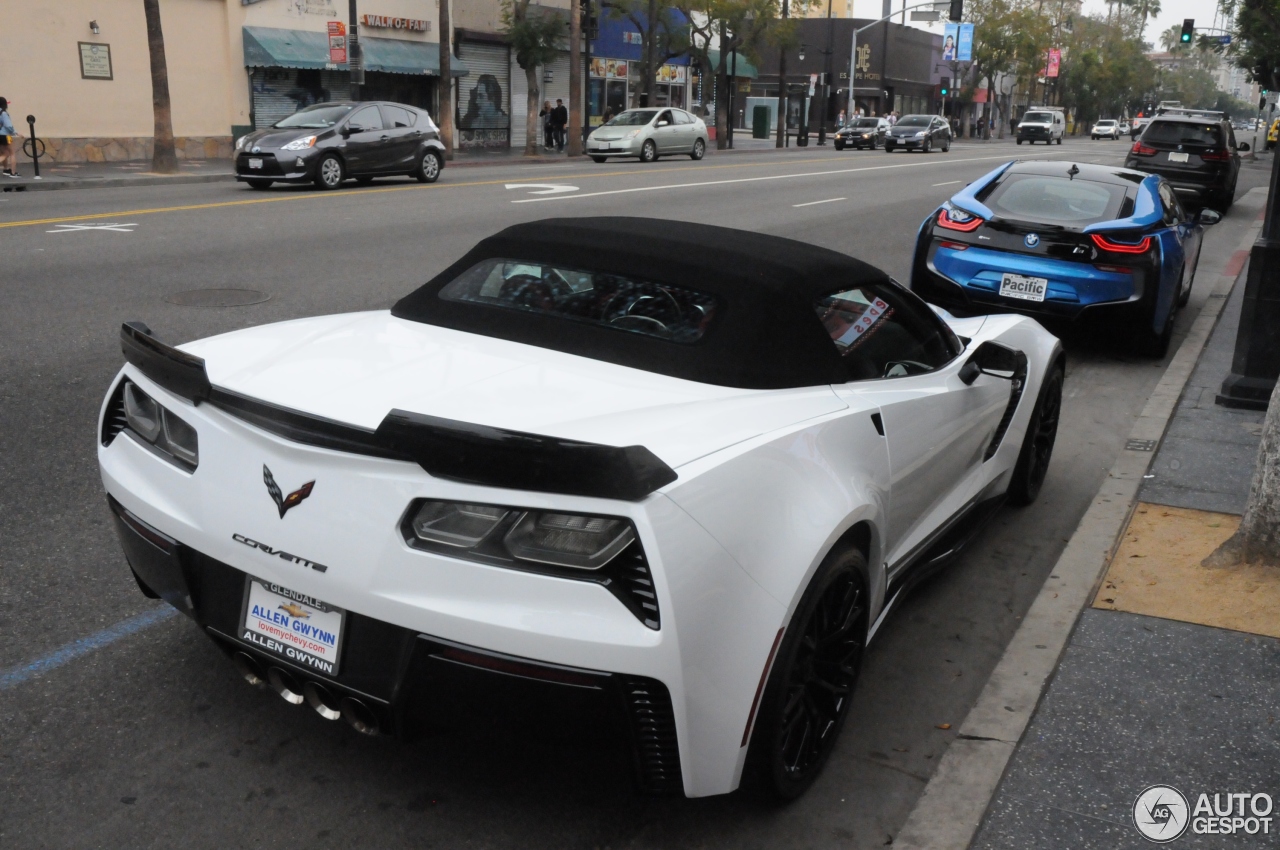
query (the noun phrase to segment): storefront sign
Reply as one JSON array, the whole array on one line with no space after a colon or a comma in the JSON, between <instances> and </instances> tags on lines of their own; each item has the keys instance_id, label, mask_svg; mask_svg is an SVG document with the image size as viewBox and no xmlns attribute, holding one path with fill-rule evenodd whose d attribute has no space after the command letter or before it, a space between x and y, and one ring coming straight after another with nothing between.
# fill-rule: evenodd
<instances>
[{"instance_id":1,"label":"storefront sign","mask_svg":"<svg viewBox=\"0 0 1280 850\"><path fill-rule=\"evenodd\" d=\"M429 32L431 28L431 22L426 20L366 14L361 16L361 24L373 28L400 29L421 32Z\"/></svg>"},{"instance_id":2,"label":"storefront sign","mask_svg":"<svg viewBox=\"0 0 1280 850\"><path fill-rule=\"evenodd\" d=\"M592 77L615 79L626 79L628 71L628 60L609 59L596 57L591 60L590 72Z\"/></svg>"},{"instance_id":3,"label":"storefront sign","mask_svg":"<svg viewBox=\"0 0 1280 850\"><path fill-rule=\"evenodd\" d=\"M113 80L113 75L110 51L110 46L106 44L78 42L80 57L81 74L83 79L92 79Z\"/></svg>"},{"instance_id":4,"label":"storefront sign","mask_svg":"<svg viewBox=\"0 0 1280 850\"><path fill-rule=\"evenodd\" d=\"M339 65L347 63L347 53L345 23L339 21L328 21L329 57L330 64Z\"/></svg>"},{"instance_id":5,"label":"storefront sign","mask_svg":"<svg viewBox=\"0 0 1280 850\"><path fill-rule=\"evenodd\" d=\"M872 59L871 61L872 49L871 45L865 43L858 45L857 50L856 75L858 79L869 80L880 80L880 73L871 71Z\"/></svg>"}]
</instances>

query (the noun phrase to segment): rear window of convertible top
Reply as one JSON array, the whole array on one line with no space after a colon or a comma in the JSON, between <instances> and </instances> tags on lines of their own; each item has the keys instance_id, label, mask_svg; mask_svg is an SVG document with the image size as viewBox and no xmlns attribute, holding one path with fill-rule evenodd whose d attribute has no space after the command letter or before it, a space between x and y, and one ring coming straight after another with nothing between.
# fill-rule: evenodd
<instances>
[{"instance_id":1,"label":"rear window of convertible top","mask_svg":"<svg viewBox=\"0 0 1280 850\"><path fill-rule=\"evenodd\" d=\"M722 311L720 299L713 295L677 287L608 274L520 260L495 258L485 260L470 268L440 290L439 297L449 301L473 303L501 309L523 311L583 322L678 343L691 344L700 340Z\"/></svg>"}]
</instances>

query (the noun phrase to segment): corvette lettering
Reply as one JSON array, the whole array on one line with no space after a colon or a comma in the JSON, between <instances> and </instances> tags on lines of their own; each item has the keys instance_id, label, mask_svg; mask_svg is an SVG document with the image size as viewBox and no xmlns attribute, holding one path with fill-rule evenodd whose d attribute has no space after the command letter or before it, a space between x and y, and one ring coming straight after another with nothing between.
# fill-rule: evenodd
<instances>
[{"instance_id":1,"label":"corvette lettering","mask_svg":"<svg viewBox=\"0 0 1280 850\"><path fill-rule=\"evenodd\" d=\"M276 556L286 561L324 573L328 570L328 566L292 554L259 542L238 533L233 533L232 537L235 541L259 550L267 554Z\"/></svg>"}]
</instances>

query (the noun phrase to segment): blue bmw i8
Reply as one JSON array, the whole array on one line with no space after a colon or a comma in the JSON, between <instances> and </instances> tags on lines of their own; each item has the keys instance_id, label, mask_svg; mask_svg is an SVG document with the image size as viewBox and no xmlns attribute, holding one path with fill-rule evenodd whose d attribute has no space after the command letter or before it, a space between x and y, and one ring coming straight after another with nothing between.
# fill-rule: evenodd
<instances>
[{"instance_id":1,"label":"blue bmw i8","mask_svg":"<svg viewBox=\"0 0 1280 850\"><path fill-rule=\"evenodd\" d=\"M1146 354L1162 358L1167 351L1177 310L1188 301L1199 256L1204 225L1219 222L1221 214L1206 208L1192 217L1185 210L1164 178L1131 169L1066 162L1010 161L966 187L930 214L919 229L910 287L921 297L959 316L1012 311L1043 318L1074 320L1086 315L1115 314L1136 333L1133 340Z\"/></svg>"}]
</instances>

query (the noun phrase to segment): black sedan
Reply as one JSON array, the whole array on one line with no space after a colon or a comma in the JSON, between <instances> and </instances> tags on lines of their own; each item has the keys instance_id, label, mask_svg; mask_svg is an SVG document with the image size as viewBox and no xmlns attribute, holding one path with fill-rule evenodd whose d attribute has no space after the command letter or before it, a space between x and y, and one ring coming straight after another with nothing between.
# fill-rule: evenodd
<instances>
[{"instance_id":1,"label":"black sedan","mask_svg":"<svg viewBox=\"0 0 1280 850\"><path fill-rule=\"evenodd\" d=\"M887 119L874 117L862 117L856 119L848 125L836 132L834 139L834 146L836 150L843 150L847 148L869 148L873 150L884 143L890 129L890 125Z\"/></svg>"},{"instance_id":2,"label":"black sedan","mask_svg":"<svg viewBox=\"0 0 1280 850\"><path fill-rule=\"evenodd\" d=\"M436 182L444 165L444 144L440 141L438 130L428 113L412 106L383 102L330 102L311 105L265 129L257 130L237 140L235 160L236 179L255 189L266 189L273 183L313 183L323 189L336 189L348 177L364 184L379 176L410 175L425 183Z\"/></svg>"},{"instance_id":3,"label":"black sedan","mask_svg":"<svg viewBox=\"0 0 1280 850\"><path fill-rule=\"evenodd\" d=\"M941 116L917 114L904 116L893 125L884 141L884 150L889 153L899 147L909 150L918 149L927 154L936 147L949 152L952 136L951 129Z\"/></svg>"}]
</instances>

